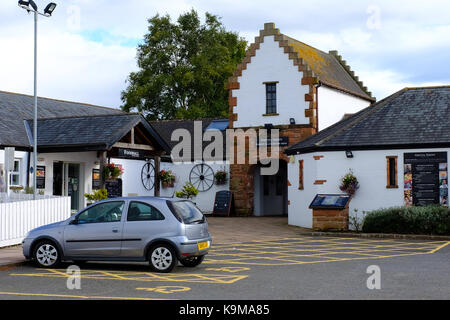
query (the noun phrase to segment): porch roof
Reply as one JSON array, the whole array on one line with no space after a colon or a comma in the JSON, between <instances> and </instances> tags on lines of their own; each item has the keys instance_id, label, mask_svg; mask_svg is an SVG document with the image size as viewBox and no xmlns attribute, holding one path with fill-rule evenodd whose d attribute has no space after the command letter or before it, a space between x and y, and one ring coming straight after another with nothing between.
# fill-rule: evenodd
<instances>
[{"instance_id":1,"label":"porch roof","mask_svg":"<svg viewBox=\"0 0 450 320\"><path fill-rule=\"evenodd\" d=\"M80 116L42 119L38 119L38 152L45 152L84 151L107 151L111 149L133 129L137 126L149 141L147 144L152 146L155 153L170 152L170 148L160 136L148 123L140 114L114 114L110 115ZM32 144L33 120L26 120L25 125L28 132L30 146ZM128 147L139 149L130 143Z\"/></svg>"}]
</instances>

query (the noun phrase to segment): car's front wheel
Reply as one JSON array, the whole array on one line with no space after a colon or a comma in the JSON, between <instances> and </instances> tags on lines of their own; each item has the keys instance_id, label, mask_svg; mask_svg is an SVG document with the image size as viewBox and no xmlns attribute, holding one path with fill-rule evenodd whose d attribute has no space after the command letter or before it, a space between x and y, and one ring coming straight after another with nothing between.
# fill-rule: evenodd
<instances>
[{"instance_id":1,"label":"car's front wheel","mask_svg":"<svg viewBox=\"0 0 450 320\"><path fill-rule=\"evenodd\" d=\"M180 261L183 266L188 267L195 267L199 265L203 262L205 256L203 254L202 256L198 256L185 259L181 260Z\"/></svg>"},{"instance_id":2,"label":"car's front wheel","mask_svg":"<svg viewBox=\"0 0 450 320\"><path fill-rule=\"evenodd\" d=\"M149 252L149 264L153 271L164 273L167 273L173 270L173 269L177 263L177 258L175 253L171 246L164 244L158 244L160 245L153 246Z\"/></svg>"},{"instance_id":3,"label":"car's front wheel","mask_svg":"<svg viewBox=\"0 0 450 320\"><path fill-rule=\"evenodd\" d=\"M33 256L35 264L39 267L46 268L56 267L60 263L61 259L60 253L57 247L54 243L50 241L45 240L38 243L35 247Z\"/></svg>"}]
</instances>

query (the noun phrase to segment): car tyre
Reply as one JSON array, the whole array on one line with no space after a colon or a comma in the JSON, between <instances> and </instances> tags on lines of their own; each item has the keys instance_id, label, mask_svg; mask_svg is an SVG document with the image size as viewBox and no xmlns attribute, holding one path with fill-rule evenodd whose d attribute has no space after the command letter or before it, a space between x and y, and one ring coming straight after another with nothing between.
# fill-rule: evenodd
<instances>
[{"instance_id":1,"label":"car tyre","mask_svg":"<svg viewBox=\"0 0 450 320\"><path fill-rule=\"evenodd\" d=\"M197 256L181 260L180 259L181 264L185 267L191 267L189 268L195 267L201 264L203 261L205 257L205 255L201 255L203 256Z\"/></svg>"},{"instance_id":2,"label":"car tyre","mask_svg":"<svg viewBox=\"0 0 450 320\"><path fill-rule=\"evenodd\" d=\"M61 260L61 254L57 246L53 242L48 240L45 240L40 242L35 246L33 254L33 258L36 265L41 268L52 268L56 267L60 264Z\"/></svg>"},{"instance_id":3,"label":"car tyre","mask_svg":"<svg viewBox=\"0 0 450 320\"><path fill-rule=\"evenodd\" d=\"M164 244L158 244L154 246L149 250L148 258L150 266L153 271L163 273L167 273L171 272L177 263L177 257L174 250L170 245Z\"/></svg>"}]
</instances>

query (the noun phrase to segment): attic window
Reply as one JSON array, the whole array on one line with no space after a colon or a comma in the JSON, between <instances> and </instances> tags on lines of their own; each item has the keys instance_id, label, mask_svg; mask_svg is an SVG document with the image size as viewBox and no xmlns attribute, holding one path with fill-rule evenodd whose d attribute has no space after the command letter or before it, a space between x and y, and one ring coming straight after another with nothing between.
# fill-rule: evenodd
<instances>
[{"instance_id":1,"label":"attic window","mask_svg":"<svg viewBox=\"0 0 450 320\"><path fill-rule=\"evenodd\" d=\"M277 113L276 96L276 82L272 82L274 83L265 83L266 87L266 114L275 114Z\"/></svg>"}]
</instances>

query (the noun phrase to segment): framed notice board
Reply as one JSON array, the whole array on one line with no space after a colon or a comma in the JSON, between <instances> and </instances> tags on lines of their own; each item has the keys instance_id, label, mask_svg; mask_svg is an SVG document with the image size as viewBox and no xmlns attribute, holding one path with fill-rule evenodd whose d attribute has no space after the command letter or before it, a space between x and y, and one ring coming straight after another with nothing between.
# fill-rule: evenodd
<instances>
[{"instance_id":1,"label":"framed notice board","mask_svg":"<svg viewBox=\"0 0 450 320\"><path fill-rule=\"evenodd\" d=\"M92 172L92 189L96 190L101 188L101 183L100 170L98 169L93 169Z\"/></svg>"},{"instance_id":2,"label":"framed notice board","mask_svg":"<svg viewBox=\"0 0 450 320\"><path fill-rule=\"evenodd\" d=\"M309 208L314 209L343 209L347 207L350 200L350 196L349 195L341 194L317 194L311 204Z\"/></svg>"},{"instance_id":3,"label":"framed notice board","mask_svg":"<svg viewBox=\"0 0 450 320\"><path fill-rule=\"evenodd\" d=\"M216 193L213 211L213 215L222 216L230 216L232 212L233 206L233 196L232 192L228 191L220 191Z\"/></svg>"},{"instance_id":4,"label":"framed notice board","mask_svg":"<svg viewBox=\"0 0 450 320\"><path fill-rule=\"evenodd\" d=\"M45 183L46 167L44 166L37 166L36 175L36 183L37 189L45 189Z\"/></svg>"},{"instance_id":5,"label":"framed notice board","mask_svg":"<svg viewBox=\"0 0 450 320\"><path fill-rule=\"evenodd\" d=\"M105 183L105 187L108 192L108 198L115 198L122 197L122 179L117 179L115 180L107 180Z\"/></svg>"}]
</instances>

